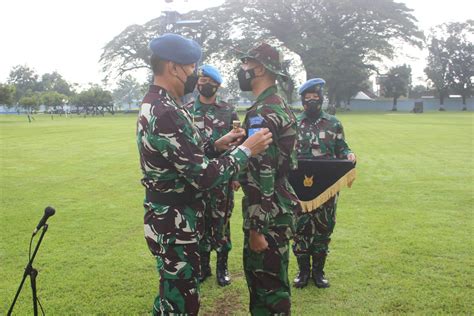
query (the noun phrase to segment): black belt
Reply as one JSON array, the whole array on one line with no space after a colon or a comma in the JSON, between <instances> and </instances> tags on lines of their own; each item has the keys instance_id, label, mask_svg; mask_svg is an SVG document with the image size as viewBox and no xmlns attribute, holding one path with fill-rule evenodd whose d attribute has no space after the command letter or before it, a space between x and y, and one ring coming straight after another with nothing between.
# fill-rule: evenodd
<instances>
[{"instance_id":1,"label":"black belt","mask_svg":"<svg viewBox=\"0 0 474 316\"><path fill-rule=\"evenodd\" d=\"M153 191L146 189L146 200L150 202L169 206L182 205L188 205L192 203L197 200L198 191L191 187L190 188L186 188L184 192L180 193L174 192L168 192L164 193L164 192Z\"/></svg>"}]
</instances>

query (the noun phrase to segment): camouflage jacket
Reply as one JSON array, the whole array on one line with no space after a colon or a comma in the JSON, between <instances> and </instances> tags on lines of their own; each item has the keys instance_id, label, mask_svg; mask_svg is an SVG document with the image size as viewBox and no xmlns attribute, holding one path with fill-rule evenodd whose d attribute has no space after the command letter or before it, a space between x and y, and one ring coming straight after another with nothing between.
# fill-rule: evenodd
<instances>
[{"instance_id":1,"label":"camouflage jacket","mask_svg":"<svg viewBox=\"0 0 474 316\"><path fill-rule=\"evenodd\" d=\"M198 128L205 139L214 142L221 137L228 133L233 128L232 123L233 120L239 120L238 116L233 105L221 101L211 105L201 103L198 96L196 99L185 105L186 108L193 118L194 125Z\"/></svg>"},{"instance_id":2,"label":"camouflage jacket","mask_svg":"<svg viewBox=\"0 0 474 316\"><path fill-rule=\"evenodd\" d=\"M265 234L274 227L287 227L289 238L294 228L293 215L301 210L297 198L287 179L288 172L297 167L296 153L295 149L297 132L296 118L284 101L277 93L277 86L272 86L263 92L248 110L243 125L249 136L261 128L269 128L273 135L273 142L265 152L255 157L251 158L247 169L240 174L240 179L245 196L244 201L244 230L252 229Z\"/></svg>"},{"instance_id":3,"label":"camouflage jacket","mask_svg":"<svg viewBox=\"0 0 474 316\"><path fill-rule=\"evenodd\" d=\"M321 116L316 119L309 118L304 112L298 116L298 127L299 125L297 148L298 158L311 159L309 158L332 159L344 159L351 151L345 141L343 127L340 121L335 117L323 111Z\"/></svg>"},{"instance_id":4,"label":"camouflage jacket","mask_svg":"<svg viewBox=\"0 0 474 316\"><path fill-rule=\"evenodd\" d=\"M204 142L199 133L192 123L192 119L184 107L180 105L168 94L166 90L158 86L152 85L144 98L141 106L137 124L137 141L140 157L141 168L143 175L142 184L151 191L183 193L185 186L190 185L199 190L206 190L227 181L244 166L247 164L248 158L242 150L237 149L217 159L208 160L204 151L213 152L213 142L208 141Z\"/></svg>"},{"instance_id":5,"label":"camouflage jacket","mask_svg":"<svg viewBox=\"0 0 474 316\"><path fill-rule=\"evenodd\" d=\"M217 159L208 159L205 154L214 154L213 143L203 141L198 130L193 126L191 117L184 107L180 105L161 87L152 85L143 100L137 122L137 141L143 178L141 182L150 191L183 193L190 186L199 190L206 190L217 186L228 181L243 167L247 165L248 159L245 153L239 149L235 149ZM152 252L156 255L161 251L160 244L182 244L198 242L203 232L203 215L206 205L205 199L197 198L189 205L179 205L169 206L150 202L145 199L145 237ZM198 192L196 197L203 194Z\"/></svg>"}]
</instances>

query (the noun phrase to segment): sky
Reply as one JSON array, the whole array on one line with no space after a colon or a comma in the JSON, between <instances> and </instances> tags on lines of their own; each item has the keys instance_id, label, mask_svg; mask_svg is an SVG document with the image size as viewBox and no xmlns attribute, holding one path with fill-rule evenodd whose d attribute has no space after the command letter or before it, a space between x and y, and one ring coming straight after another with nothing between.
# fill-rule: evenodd
<instances>
[{"instance_id":1,"label":"sky","mask_svg":"<svg viewBox=\"0 0 474 316\"><path fill-rule=\"evenodd\" d=\"M100 83L104 75L98 62L104 46L130 24L143 24L160 15L161 10L171 7L162 0L145 0L123 1L100 0L96 1L88 0L77 1L57 0L7 0L2 3L0 15L0 34L2 42L0 50L0 82L6 82L10 71L16 65L26 65L34 69L39 75L57 71L69 82L77 83L84 86L90 82ZM444 22L463 21L474 16L474 1L468 0L397 0L412 8L422 30L427 31L432 27ZM402 47L396 59L385 63L386 68L397 64L406 63L412 65L414 82L424 80L423 69L426 62L426 52L414 48ZM183 14L187 11L219 5L224 0L175 0L171 6Z\"/></svg>"}]
</instances>

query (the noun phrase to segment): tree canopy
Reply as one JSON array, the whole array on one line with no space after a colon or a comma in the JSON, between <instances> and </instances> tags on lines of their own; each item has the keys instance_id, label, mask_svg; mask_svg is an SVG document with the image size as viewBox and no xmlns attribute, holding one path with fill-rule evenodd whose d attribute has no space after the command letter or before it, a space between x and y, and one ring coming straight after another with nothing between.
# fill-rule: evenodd
<instances>
[{"instance_id":1,"label":"tree canopy","mask_svg":"<svg viewBox=\"0 0 474 316\"><path fill-rule=\"evenodd\" d=\"M15 87L14 85L2 84L0 82L0 105L5 105L8 107L12 106L14 102L15 94Z\"/></svg>"},{"instance_id":2,"label":"tree canopy","mask_svg":"<svg viewBox=\"0 0 474 316\"><path fill-rule=\"evenodd\" d=\"M465 22L458 22L446 23L439 25L432 29L429 37L428 48L429 54L425 71L428 78L433 84L439 95L441 108L444 103L444 99L448 94L450 90L461 95L463 99L463 104L466 105L466 98L471 95L473 86L472 79L474 75L474 20L469 20Z\"/></svg>"},{"instance_id":3,"label":"tree canopy","mask_svg":"<svg viewBox=\"0 0 474 316\"><path fill-rule=\"evenodd\" d=\"M39 91L38 76L35 70L25 65L19 65L14 67L10 72L9 77L7 81L10 84L15 86L15 102L18 102L22 97L31 95L35 92Z\"/></svg>"},{"instance_id":4,"label":"tree canopy","mask_svg":"<svg viewBox=\"0 0 474 316\"><path fill-rule=\"evenodd\" d=\"M124 104L128 105L130 110L132 104L136 103L138 99L139 99L143 96L142 87L136 79L130 75L126 75L118 81L117 86L113 92L113 96L116 103L120 108Z\"/></svg>"},{"instance_id":5,"label":"tree canopy","mask_svg":"<svg viewBox=\"0 0 474 316\"><path fill-rule=\"evenodd\" d=\"M107 111L114 113L114 105L113 100L112 93L103 89L97 85L93 85L88 89L83 91L76 95L72 98L70 103L77 108L78 113L90 114L95 115L101 114L102 115Z\"/></svg>"},{"instance_id":6,"label":"tree canopy","mask_svg":"<svg viewBox=\"0 0 474 316\"><path fill-rule=\"evenodd\" d=\"M383 82L383 92L385 96L393 98L393 106L392 110L397 112L397 101L400 96L407 96L410 89L411 79L411 67L407 65L402 65L400 66L392 67L389 71L386 78Z\"/></svg>"},{"instance_id":7,"label":"tree canopy","mask_svg":"<svg viewBox=\"0 0 474 316\"><path fill-rule=\"evenodd\" d=\"M197 40L203 44L204 60L217 60L231 62L235 57L235 47L245 50L261 41L268 41L298 55L301 59L308 78L321 77L326 79L330 100L333 104L349 98L360 90L371 72L376 70L375 63L385 57L393 57L395 47L392 43L396 40L422 47L423 34L416 25L416 19L405 4L389 0L368 1L364 0L297 0L293 1L277 0L226 0L221 6L188 13L180 18L201 20L202 24L192 27L180 26L172 21L165 14L142 25L133 25L128 27L105 46L101 60L108 74L114 73L122 74L132 69L147 67L148 52L147 45L150 39L171 30L190 36L200 35Z\"/></svg>"}]
</instances>

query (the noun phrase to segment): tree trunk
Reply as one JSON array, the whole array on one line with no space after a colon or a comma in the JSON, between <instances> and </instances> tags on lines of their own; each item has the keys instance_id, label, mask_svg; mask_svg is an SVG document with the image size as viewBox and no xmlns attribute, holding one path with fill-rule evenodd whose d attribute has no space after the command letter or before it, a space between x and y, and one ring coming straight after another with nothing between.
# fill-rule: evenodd
<instances>
[{"instance_id":1,"label":"tree trunk","mask_svg":"<svg viewBox=\"0 0 474 316\"><path fill-rule=\"evenodd\" d=\"M30 114L30 108L27 107L27 116L30 124L32 122Z\"/></svg>"},{"instance_id":2,"label":"tree trunk","mask_svg":"<svg viewBox=\"0 0 474 316\"><path fill-rule=\"evenodd\" d=\"M393 104L392 111L397 111L397 98L394 98L393 100Z\"/></svg>"},{"instance_id":3,"label":"tree trunk","mask_svg":"<svg viewBox=\"0 0 474 316\"><path fill-rule=\"evenodd\" d=\"M440 104L439 111L445 111L445 109L443 105L444 105L444 94L440 92Z\"/></svg>"},{"instance_id":4,"label":"tree trunk","mask_svg":"<svg viewBox=\"0 0 474 316\"><path fill-rule=\"evenodd\" d=\"M462 111L467 111L466 102L466 93L462 93L463 106Z\"/></svg>"}]
</instances>

